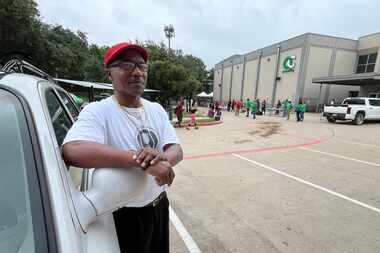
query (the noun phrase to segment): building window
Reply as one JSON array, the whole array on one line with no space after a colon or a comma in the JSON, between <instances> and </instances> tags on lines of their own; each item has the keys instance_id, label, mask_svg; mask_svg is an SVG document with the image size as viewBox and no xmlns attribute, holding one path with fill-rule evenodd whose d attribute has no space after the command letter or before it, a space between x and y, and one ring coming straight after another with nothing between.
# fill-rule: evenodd
<instances>
[{"instance_id":1,"label":"building window","mask_svg":"<svg viewBox=\"0 0 380 253\"><path fill-rule=\"evenodd\" d=\"M373 53L375 54L364 55L360 55L358 59L358 65L357 63L356 73L367 73L374 72L377 57L377 53Z\"/></svg>"}]
</instances>

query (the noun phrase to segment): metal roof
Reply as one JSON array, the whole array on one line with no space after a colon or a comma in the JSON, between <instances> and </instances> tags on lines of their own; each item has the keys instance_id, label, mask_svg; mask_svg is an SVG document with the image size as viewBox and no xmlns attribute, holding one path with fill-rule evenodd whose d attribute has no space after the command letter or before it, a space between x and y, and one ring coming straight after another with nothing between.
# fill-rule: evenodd
<instances>
[{"instance_id":1,"label":"metal roof","mask_svg":"<svg viewBox=\"0 0 380 253\"><path fill-rule=\"evenodd\" d=\"M313 83L326 84L347 85L359 86L370 85L380 85L380 73L372 72L374 73L365 73L357 74L341 75L333 76L321 77L313 78L312 81Z\"/></svg>"},{"instance_id":2,"label":"metal roof","mask_svg":"<svg viewBox=\"0 0 380 253\"><path fill-rule=\"evenodd\" d=\"M92 87L95 89L113 90L113 86L112 83L101 83L95 82L81 81L65 79L54 78L55 81L61 82L69 84L76 85L84 87L88 87L88 88ZM158 90L148 89L144 89L144 92L161 92Z\"/></svg>"},{"instance_id":3,"label":"metal roof","mask_svg":"<svg viewBox=\"0 0 380 253\"><path fill-rule=\"evenodd\" d=\"M55 81L61 82L74 85L91 88L92 86L95 90L96 89L113 90L112 84L101 83L82 81L72 80L64 79L54 78Z\"/></svg>"}]
</instances>

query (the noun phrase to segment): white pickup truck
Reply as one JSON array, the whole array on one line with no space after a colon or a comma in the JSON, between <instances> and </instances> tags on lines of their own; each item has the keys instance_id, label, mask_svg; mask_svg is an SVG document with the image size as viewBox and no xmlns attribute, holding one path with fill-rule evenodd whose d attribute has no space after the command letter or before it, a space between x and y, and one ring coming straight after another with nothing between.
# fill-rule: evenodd
<instances>
[{"instance_id":1,"label":"white pickup truck","mask_svg":"<svg viewBox=\"0 0 380 253\"><path fill-rule=\"evenodd\" d=\"M380 98L354 97L356 98L347 98L343 100L342 104L326 105L324 107L323 116L326 117L329 122L333 123L337 120L352 120L355 124L359 125L363 124L365 120L380 120Z\"/></svg>"}]
</instances>

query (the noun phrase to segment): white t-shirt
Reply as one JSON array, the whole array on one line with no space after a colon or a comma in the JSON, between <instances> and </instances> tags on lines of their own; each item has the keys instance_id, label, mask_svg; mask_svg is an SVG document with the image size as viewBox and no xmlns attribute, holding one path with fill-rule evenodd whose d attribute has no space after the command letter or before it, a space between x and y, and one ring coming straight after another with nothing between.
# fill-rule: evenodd
<instances>
[{"instance_id":1,"label":"white t-shirt","mask_svg":"<svg viewBox=\"0 0 380 253\"><path fill-rule=\"evenodd\" d=\"M93 102L84 107L77 120L67 134L64 140L63 144L74 141L82 140L95 142L112 146L124 150L137 150L144 146L158 149L163 153L163 147L167 144L180 144L173 126L169 122L167 114L160 104L151 102L142 98L141 99L143 107L137 108L130 108L122 107L111 97L98 102ZM148 175L148 181L144 189L141 194L127 205L129 207L141 207L146 205L153 201L163 191L165 191L165 186L159 186L152 175ZM142 118L135 117L132 115L141 115Z\"/></svg>"}]
</instances>

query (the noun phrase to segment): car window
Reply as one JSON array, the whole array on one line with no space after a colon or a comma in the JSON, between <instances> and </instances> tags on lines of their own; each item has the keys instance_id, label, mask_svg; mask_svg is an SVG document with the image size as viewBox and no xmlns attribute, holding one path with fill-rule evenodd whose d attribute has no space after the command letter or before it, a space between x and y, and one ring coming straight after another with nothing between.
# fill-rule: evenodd
<instances>
[{"instance_id":1,"label":"car window","mask_svg":"<svg viewBox=\"0 0 380 253\"><path fill-rule=\"evenodd\" d=\"M1 173L0 180L0 252L43 252L47 251L47 247L46 232L44 228L44 220L42 203L39 190L39 184L34 160L33 151L24 113L21 104L16 97L0 89L0 169Z\"/></svg>"},{"instance_id":2,"label":"car window","mask_svg":"<svg viewBox=\"0 0 380 253\"><path fill-rule=\"evenodd\" d=\"M69 111L71 115L74 120L77 120L79 113L76 107L72 102L65 92L59 89L57 89L57 91L59 95Z\"/></svg>"},{"instance_id":3,"label":"car window","mask_svg":"<svg viewBox=\"0 0 380 253\"><path fill-rule=\"evenodd\" d=\"M347 99L345 100L344 100L343 104L354 105L365 105L365 100L363 99Z\"/></svg>"},{"instance_id":4,"label":"car window","mask_svg":"<svg viewBox=\"0 0 380 253\"><path fill-rule=\"evenodd\" d=\"M56 138L59 146L61 146L66 135L69 129L71 128L72 124L71 120L53 90L48 90L45 95L46 101L50 116L53 126ZM81 187L82 177L84 173L83 169L69 165L68 169L72 179L76 186L79 190Z\"/></svg>"},{"instance_id":5,"label":"car window","mask_svg":"<svg viewBox=\"0 0 380 253\"><path fill-rule=\"evenodd\" d=\"M370 99L369 102L370 105L373 106L380 106L380 100L378 100Z\"/></svg>"}]
</instances>

